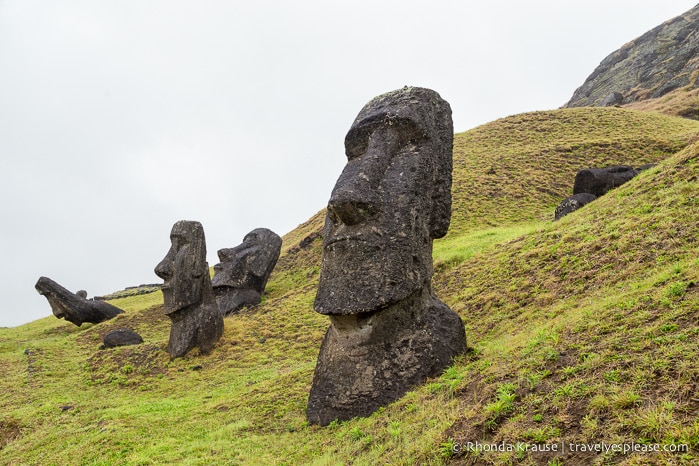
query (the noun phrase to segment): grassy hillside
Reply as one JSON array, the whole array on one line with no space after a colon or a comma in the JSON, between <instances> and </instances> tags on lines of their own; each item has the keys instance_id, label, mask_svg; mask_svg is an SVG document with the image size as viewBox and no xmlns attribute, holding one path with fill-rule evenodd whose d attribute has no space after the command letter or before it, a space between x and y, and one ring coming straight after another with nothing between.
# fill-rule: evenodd
<instances>
[{"instance_id":1,"label":"grassy hillside","mask_svg":"<svg viewBox=\"0 0 699 466\"><path fill-rule=\"evenodd\" d=\"M305 424L305 407L319 345L329 321L311 310L318 276L323 211L284 237L283 253L260 305L225 320L225 333L212 353L170 361L164 350L169 329L159 292L111 301L127 311L110 322L80 327L49 317L14 329L0 329L0 463L7 464L508 464L589 464L593 461L632 464L691 463L699 458L699 286L699 197L699 122L631 110L582 108L523 114L499 120L455 137L454 212L451 233L435 244L436 293L464 318L470 351L445 372L374 415L322 428ZM555 224L551 221L555 205L570 192L577 169L615 164L639 165L664 160L660 165ZM563 456L537 452L453 453L466 441L544 444L575 442L689 444L689 453L570 453ZM100 351L101 336L116 327L131 327L145 337L143 345Z\"/></svg>"}]
</instances>

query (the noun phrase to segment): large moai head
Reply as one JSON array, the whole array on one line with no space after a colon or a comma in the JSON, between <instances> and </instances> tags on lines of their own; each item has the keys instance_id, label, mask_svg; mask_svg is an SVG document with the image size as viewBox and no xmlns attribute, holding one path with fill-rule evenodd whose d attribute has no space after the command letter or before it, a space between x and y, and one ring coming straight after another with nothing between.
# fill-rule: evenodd
<instances>
[{"instance_id":1,"label":"large moai head","mask_svg":"<svg viewBox=\"0 0 699 466\"><path fill-rule=\"evenodd\" d=\"M414 386L440 374L466 347L464 326L459 316L435 296L430 285L432 273L432 240L446 234L450 222L453 127L450 106L435 92L424 88L407 87L375 98L362 109L347 134L345 144L348 161L334 188L327 207L322 260L315 311L329 316L330 324L321 345L309 397L306 415L310 423L326 425L335 419L344 420L367 415L399 398Z\"/></svg>"},{"instance_id":2,"label":"large moai head","mask_svg":"<svg viewBox=\"0 0 699 466\"><path fill-rule=\"evenodd\" d=\"M345 148L348 161L333 190L327 209L319 287L315 302L315 310L321 314L336 315L359 314L376 310L405 298L428 283L432 274L432 240L446 235L451 215L451 184L453 129L450 106L433 90L415 87L406 87L374 98L358 114L345 139Z\"/></svg>"},{"instance_id":3,"label":"large moai head","mask_svg":"<svg viewBox=\"0 0 699 466\"><path fill-rule=\"evenodd\" d=\"M155 268L155 274L164 280L162 291L164 298L165 312L169 315L194 305L202 303L206 294L211 295L210 277L206 260L206 245L203 227L200 222L183 220L175 223L172 228L170 236L171 246L165 257Z\"/></svg>"}]
</instances>

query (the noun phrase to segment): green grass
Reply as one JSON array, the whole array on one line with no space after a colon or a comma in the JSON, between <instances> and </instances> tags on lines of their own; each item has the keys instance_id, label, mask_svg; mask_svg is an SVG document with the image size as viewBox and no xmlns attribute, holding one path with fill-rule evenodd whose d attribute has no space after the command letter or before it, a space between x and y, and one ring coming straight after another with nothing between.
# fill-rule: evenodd
<instances>
[{"instance_id":1,"label":"green grass","mask_svg":"<svg viewBox=\"0 0 699 466\"><path fill-rule=\"evenodd\" d=\"M318 350L329 321L312 310L318 274L323 211L284 237L283 252L261 304L225 319L225 333L210 355L191 354L171 362L164 351L169 331L159 292L112 300L127 312L109 322L79 327L50 317L16 328L0 330L0 464L203 464L523 464L694 464L699 454L699 357L699 173L698 122L620 109L569 109L512 116L455 136L454 220L449 235L434 244L436 294L464 318L469 350L442 374L369 417L320 427L306 424L305 408ZM556 203L570 193L576 170L587 166L628 163L634 165L663 160L662 164L558 222L551 222ZM561 457L523 451L471 454L454 448L467 441L518 443L582 442L688 444L692 449L686 453L603 454ZM100 351L101 336L116 327L131 327L145 337L143 345Z\"/></svg>"}]
</instances>

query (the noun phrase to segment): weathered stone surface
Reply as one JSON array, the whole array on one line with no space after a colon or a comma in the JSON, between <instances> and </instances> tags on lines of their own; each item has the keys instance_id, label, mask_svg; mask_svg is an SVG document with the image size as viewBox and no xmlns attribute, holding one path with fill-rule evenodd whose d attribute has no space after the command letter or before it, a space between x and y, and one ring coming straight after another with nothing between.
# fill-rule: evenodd
<instances>
[{"instance_id":1,"label":"weathered stone surface","mask_svg":"<svg viewBox=\"0 0 699 466\"><path fill-rule=\"evenodd\" d=\"M270 229L259 228L252 231L245 236L243 243L233 248L222 249L217 252L221 262L214 266L215 274L212 283L215 297L221 312L225 315L237 312L244 306L258 304L262 293L279 257L282 243L282 239Z\"/></svg>"},{"instance_id":2,"label":"weathered stone surface","mask_svg":"<svg viewBox=\"0 0 699 466\"><path fill-rule=\"evenodd\" d=\"M572 194L587 193L593 194L598 197L603 195L612 189L622 185L636 176L639 173L630 166L617 166L605 168L592 168L581 170L576 175Z\"/></svg>"},{"instance_id":3,"label":"weathered stone surface","mask_svg":"<svg viewBox=\"0 0 699 466\"><path fill-rule=\"evenodd\" d=\"M156 266L155 273L165 281L162 288L165 312L172 321L171 330L167 350L172 358L183 356L190 350L197 347L204 353L210 350L223 333L223 319L215 302L206 257L206 247L203 226L197 221L178 221L173 227L170 235L171 247L164 259Z\"/></svg>"},{"instance_id":4,"label":"weathered stone surface","mask_svg":"<svg viewBox=\"0 0 699 466\"><path fill-rule=\"evenodd\" d=\"M622 100L615 96L613 105L624 104L660 97L676 89L686 86L699 87L696 70L699 62L699 36L696 32L699 28L699 4L684 14L667 21L628 43L605 58L595 70L575 92L565 107L602 106L610 104L607 96L621 94Z\"/></svg>"},{"instance_id":5,"label":"weathered stone surface","mask_svg":"<svg viewBox=\"0 0 699 466\"><path fill-rule=\"evenodd\" d=\"M143 343L142 337L137 333L130 329L120 328L111 331L106 334L103 339L103 348L111 348L121 346L135 345Z\"/></svg>"},{"instance_id":6,"label":"weathered stone surface","mask_svg":"<svg viewBox=\"0 0 699 466\"><path fill-rule=\"evenodd\" d=\"M40 277L35 286L36 290L47 299L52 309L53 314L58 318L63 318L78 326L85 322L92 323L99 323L111 319L117 315L123 313L123 310L105 302L99 301L88 300L83 297L69 291L54 281L46 277Z\"/></svg>"},{"instance_id":7,"label":"weathered stone surface","mask_svg":"<svg viewBox=\"0 0 699 466\"><path fill-rule=\"evenodd\" d=\"M624 100L624 95L619 92L612 92L602 99L599 106L605 107L616 106L621 105Z\"/></svg>"},{"instance_id":8,"label":"weathered stone surface","mask_svg":"<svg viewBox=\"0 0 699 466\"><path fill-rule=\"evenodd\" d=\"M450 105L430 89L407 87L380 96L369 102L357 116L345 139L347 163L329 199L323 242L323 255L315 310L330 317L331 323L322 344L308 402L307 416L308 422L325 425L335 419L345 420L357 416L365 416L399 398L414 386L439 373L451 363L452 358L466 349L463 321L432 293L430 282L432 274L432 240L446 235L451 215L451 179L453 130Z\"/></svg>"},{"instance_id":9,"label":"weathered stone surface","mask_svg":"<svg viewBox=\"0 0 699 466\"><path fill-rule=\"evenodd\" d=\"M402 301L399 305L390 306L384 310L372 313L331 316L332 325L327 331L320 350L307 410L308 421L315 424L326 425L336 419L344 420L366 416L398 399L408 391L428 378L437 376L451 364L452 358L465 350L465 336L462 322L458 315L431 294L429 287L425 287Z\"/></svg>"},{"instance_id":10,"label":"weathered stone surface","mask_svg":"<svg viewBox=\"0 0 699 466\"><path fill-rule=\"evenodd\" d=\"M579 193L568 197L562 201L556 208L555 211L554 220L557 220L591 202L598 198L594 194L586 193Z\"/></svg>"}]
</instances>

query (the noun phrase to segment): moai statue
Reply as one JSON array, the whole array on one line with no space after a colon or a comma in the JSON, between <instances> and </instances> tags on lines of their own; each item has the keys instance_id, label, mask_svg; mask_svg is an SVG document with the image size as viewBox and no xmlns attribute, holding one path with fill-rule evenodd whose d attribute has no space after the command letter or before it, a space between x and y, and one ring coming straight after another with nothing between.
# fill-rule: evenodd
<instances>
[{"instance_id":1,"label":"moai statue","mask_svg":"<svg viewBox=\"0 0 699 466\"><path fill-rule=\"evenodd\" d=\"M223 315L227 315L237 312L244 306L258 304L261 300L261 295L279 257L282 243L282 239L270 229L258 228L248 233L244 238L243 243L233 248L222 249L218 251L218 256L221 262L213 267L215 272L212 282L214 292L219 308Z\"/></svg>"},{"instance_id":2,"label":"moai statue","mask_svg":"<svg viewBox=\"0 0 699 466\"><path fill-rule=\"evenodd\" d=\"M452 358L466 350L464 326L459 316L434 295L431 286L432 266L432 240L446 235L450 220L453 128L450 105L435 92L425 88L407 87L375 98L361 110L344 140L348 161L334 188L327 207L319 285L314 305L316 312L329 316L331 323L322 343L308 401L307 418L310 423L326 425L336 419L344 420L367 415L396 400L416 385L440 373L451 364Z\"/></svg>"},{"instance_id":3,"label":"moai statue","mask_svg":"<svg viewBox=\"0 0 699 466\"><path fill-rule=\"evenodd\" d=\"M53 314L58 318L62 318L78 326L85 322L92 323L99 323L113 318L117 315L123 313L123 310L105 302L86 299L87 293L81 290L76 293L71 292L54 281L46 277L40 277L35 286L36 290L47 299L52 309Z\"/></svg>"},{"instance_id":4,"label":"moai statue","mask_svg":"<svg viewBox=\"0 0 699 466\"><path fill-rule=\"evenodd\" d=\"M172 321L171 330L167 350L172 358L183 356L191 349L198 347L202 353L209 351L223 333L223 319L217 307L213 294L208 265L206 261L206 247L203 226L197 221L178 221L173 227L170 236L172 245L166 256L155 268L155 273L164 280L162 290L164 301L165 312Z\"/></svg>"},{"instance_id":5,"label":"moai statue","mask_svg":"<svg viewBox=\"0 0 699 466\"><path fill-rule=\"evenodd\" d=\"M605 194L609 191L627 182L636 176L640 172L629 166L615 166L604 168L592 168L581 170L576 174L574 183L573 194L589 193L599 197Z\"/></svg>"}]
</instances>

